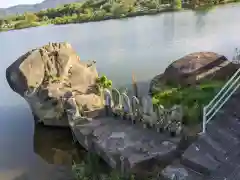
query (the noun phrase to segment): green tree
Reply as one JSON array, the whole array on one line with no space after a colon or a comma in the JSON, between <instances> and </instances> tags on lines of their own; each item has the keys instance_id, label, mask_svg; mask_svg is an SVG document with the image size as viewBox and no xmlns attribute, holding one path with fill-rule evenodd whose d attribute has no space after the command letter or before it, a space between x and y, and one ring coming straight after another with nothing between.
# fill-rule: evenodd
<instances>
[{"instance_id":1,"label":"green tree","mask_svg":"<svg viewBox=\"0 0 240 180\"><path fill-rule=\"evenodd\" d=\"M155 2L157 9L160 9L162 2L161 0L155 0Z\"/></svg>"},{"instance_id":2,"label":"green tree","mask_svg":"<svg viewBox=\"0 0 240 180\"><path fill-rule=\"evenodd\" d=\"M4 22L5 20L5 24L11 24L12 21L9 19L5 19Z\"/></svg>"},{"instance_id":3,"label":"green tree","mask_svg":"<svg viewBox=\"0 0 240 180\"><path fill-rule=\"evenodd\" d=\"M181 9L182 7L182 0L174 0L173 3L173 8L176 9Z\"/></svg>"},{"instance_id":4,"label":"green tree","mask_svg":"<svg viewBox=\"0 0 240 180\"><path fill-rule=\"evenodd\" d=\"M207 0L207 4L210 6L214 5L214 0Z\"/></svg>"},{"instance_id":5,"label":"green tree","mask_svg":"<svg viewBox=\"0 0 240 180\"><path fill-rule=\"evenodd\" d=\"M152 1L147 1L149 2L145 2L144 5L146 7L150 9L156 9L157 8L157 4L156 3Z\"/></svg>"},{"instance_id":6,"label":"green tree","mask_svg":"<svg viewBox=\"0 0 240 180\"><path fill-rule=\"evenodd\" d=\"M25 18L25 16L23 15L17 15L15 18L16 21L24 20Z\"/></svg>"},{"instance_id":7,"label":"green tree","mask_svg":"<svg viewBox=\"0 0 240 180\"><path fill-rule=\"evenodd\" d=\"M80 13L77 18L79 22L87 21L89 18L87 14L84 14Z\"/></svg>"},{"instance_id":8,"label":"green tree","mask_svg":"<svg viewBox=\"0 0 240 180\"><path fill-rule=\"evenodd\" d=\"M5 23L3 19L0 19L0 27L2 27Z\"/></svg>"},{"instance_id":9,"label":"green tree","mask_svg":"<svg viewBox=\"0 0 240 180\"><path fill-rule=\"evenodd\" d=\"M111 11L113 15L118 17L119 16L122 14L126 13L127 11L127 9L123 9L125 8L120 4L116 3L114 3L111 8Z\"/></svg>"},{"instance_id":10,"label":"green tree","mask_svg":"<svg viewBox=\"0 0 240 180\"><path fill-rule=\"evenodd\" d=\"M111 12L112 5L109 3L105 3L105 4L100 7L100 8L105 10L107 12Z\"/></svg>"},{"instance_id":11,"label":"green tree","mask_svg":"<svg viewBox=\"0 0 240 180\"><path fill-rule=\"evenodd\" d=\"M38 19L38 18L35 14L31 13L25 13L25 20L30 23L32 22L36 22Z\"/></svg>"},{"instance_id":12,"label":"green tree","mask_svg":"<svg viewBox=\"0 0 240 180\"><path fill-rule=\"evenodd\" d=\"M99 20L103 19L106 15L106 11L103 9L99 10L98 10L94 12L94 18L95 20Z\"/></svg>"},{"instance_id":13,"label":"green tree","mask_svg":"<svg viewBox=\"0 0 240 180\"><path fill-rule=\"evenodd\" d=\"M42 19L44 21L48 21L49 20L48 16L43 16Z\"/></svg>"}]
</instances>

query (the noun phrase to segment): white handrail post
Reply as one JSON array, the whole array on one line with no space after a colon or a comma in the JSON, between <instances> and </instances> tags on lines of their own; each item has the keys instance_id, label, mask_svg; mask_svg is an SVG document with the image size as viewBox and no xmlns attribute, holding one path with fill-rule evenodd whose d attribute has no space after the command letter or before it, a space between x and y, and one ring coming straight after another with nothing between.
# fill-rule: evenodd
<instances>
[{"instance_id":1,"label":"white handrail post","mask_svg":"<svg viewBox=\"0 0 240 180\"><path fill-rule=\"evenodd\" d=\"M205 133L206 131L206 108L204 105L203 110L203 120L202 129L202 133Z\"/></svg>"},{"instance_id":2,"label":"white handrail post","mask_svg":"<svg viewBox=\"0 0 240 180\"><path fill-rule=\"evenodd\" d=\"M233 82L235 77L239 75L240 71L240 67L232 76L225 84L217 94L210 102L208 105L208 106L212 106L212 105L214 102L221 94L227 87L228 89L228 85L229 85Z\"/></svg>"}]
</instances>

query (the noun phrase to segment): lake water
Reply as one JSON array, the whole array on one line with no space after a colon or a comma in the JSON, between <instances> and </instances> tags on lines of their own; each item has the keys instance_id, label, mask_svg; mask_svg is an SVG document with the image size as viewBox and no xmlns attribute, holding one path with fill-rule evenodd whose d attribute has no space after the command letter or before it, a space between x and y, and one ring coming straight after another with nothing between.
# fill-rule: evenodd
<instances>
[{"instance_id":1,"label":"lake water","mask_svg":"<svg viewBox=\"0 0 240 180\"><path fill-rule=\"evenodd\" d=\"M69 151L75 150L70 143L60 144L59 130L52 130L37 127L35 134L32 114L26 102L18 95L10 89L5 78L5 69L22 54L33 48L41 46L49 42L53 42L66 41L71 43L78 53L82 60L96 60L98 69L101 74L106 74L109 78L113 80L114 84L119 86L131 83L131 77L133 72L139 82L146 82L154 76L162 72L170 62L184 56L185 54L197 51L212 51L226 55L230 59L233 54L234 48L240 47L240 25L239 21L240 13L240 5L234 5L232 4L219 7L208 13L196 13L189 11L174 13L166 13L154 16L147 16L121 20L112 20L101 22L71 25L57 26L50 26L0 33L0 57L1 61L0 72L0 87L1 91L0 112L0 180L15 179L11 176L20 176L16 180L29 176L29 179L42 179L41 175L45 174L48 179L54 180L51 174L56 171L50 163L61 164L53 160L53 154L49 152L58 149ZM65 132L64 140L69 139L69 132ZM56 136L57 138L48 139L47 137Z\"/></svg>"}]
</instances>

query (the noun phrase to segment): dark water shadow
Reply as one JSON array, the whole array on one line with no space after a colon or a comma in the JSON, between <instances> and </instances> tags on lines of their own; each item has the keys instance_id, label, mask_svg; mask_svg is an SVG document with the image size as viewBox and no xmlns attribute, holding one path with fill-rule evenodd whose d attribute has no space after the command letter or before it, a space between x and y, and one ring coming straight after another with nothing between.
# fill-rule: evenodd
<instances>
[{"instance_id":1,"label":"dark water shadow","mask_svg":"<svg viewBox=\"0 0 240 180\"><path fill-rule=\"evenodd\" d=\"M195 26L196 30L197 33L201 33L203 30L206 24L205 21L205 17L208 13L208 11L202 11L198 10L200 11L195 11L196 22Z\"/></svg>"},{"instance_id":2,"label":"dark water shadow","mask_svg":"<svg viewBox=\"0 0 240 180\"><path fill-rule=\"evenodd\" d=\"M25 102L20 106L8 106L0 107L0 180L65 180L72 179L72 169L71 162L73 158L77 163L79 157L76 152L76 148L71 143L71 134L69 129L64 129L46 128L40 125L35 126L33 116L30 109Z\"/></svg>"},{"instance_id":3,"label":"dark water shadow","mask_svg":"<svg viewBox=\"0 0 240 180\"><path fill-rule=\"evenodd\" d=\"M75 180L73 174L72 174L70 169L67 170L66 168L58 167L55 166L55 167L52 166L40 174L35 174L34 171L30 171L24 172L22 174L12 178L5 180ZM6 179L2 179L0 180L4 180Z\"/></svg>"},{"instance_id":4,"label":"dark water shadow","mask_svg":"<svg viewBox=\"0 0 240 180\"><path fill-rule=\"evenodd\" d=\"M50 164L55 164L60 165L71 166L73 161L78 162L82 160L79 155L82 153L83 149L81 148L75 147L77 146L72 143L72 138L71 131L69 128L49 127L44 126L39 124L35 126L34 139L34 152L39 155L47 162Z\"/></svg>"}]
</instances>

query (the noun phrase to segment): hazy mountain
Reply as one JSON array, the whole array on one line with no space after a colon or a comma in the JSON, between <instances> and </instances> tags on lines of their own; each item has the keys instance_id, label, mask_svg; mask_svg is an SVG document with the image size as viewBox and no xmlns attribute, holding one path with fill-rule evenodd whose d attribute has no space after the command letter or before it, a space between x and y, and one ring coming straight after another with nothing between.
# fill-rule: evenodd
<instances>
[{"instance_id":1,"label":"hazy mountain","mask_svg":"<svg viewBox=\"0 0 240 180\"><path fill-rule=\"evenodd\" d=\"M25 12L37 12L44 9L50 8L54 8L58 6L59 5L71 3L78 1L80 0L46 0L41 3L32 5L22 4L24 5L18 5L7 8L0 8L0 16L4 16L17 14L23 14Z\"/></svg>"}]
</instances>

